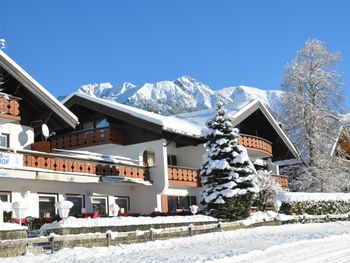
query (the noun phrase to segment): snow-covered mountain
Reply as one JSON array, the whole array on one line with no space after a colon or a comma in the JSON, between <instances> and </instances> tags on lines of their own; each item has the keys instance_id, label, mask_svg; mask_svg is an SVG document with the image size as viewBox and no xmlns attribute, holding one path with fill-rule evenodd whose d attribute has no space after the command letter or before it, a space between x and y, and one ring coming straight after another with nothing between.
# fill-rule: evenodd
<instances>
[{"instance_id":1,"label":"snow-covered mountain","mask_svg":"<svg viewBox=\"0 0 350 263\"><path fill-rule=\"evenodd\" d=\"M280 107L282 91L276 90L263 90L256 88L244 86L239 86L229 87L219 90L213 90L207 85L188 76L184 76L172 81L162 81L154 83L146 83L140 86L135 85L131 83L126 82L118 86L113 86L110 82L100 84L94 83L81 86L78 91L94 97L103 98L161 114L167 115L213 108L218 100L226 103L240 103L257 98L261 100L275 112L278 112Z\"/></svg>"}]
</instances>

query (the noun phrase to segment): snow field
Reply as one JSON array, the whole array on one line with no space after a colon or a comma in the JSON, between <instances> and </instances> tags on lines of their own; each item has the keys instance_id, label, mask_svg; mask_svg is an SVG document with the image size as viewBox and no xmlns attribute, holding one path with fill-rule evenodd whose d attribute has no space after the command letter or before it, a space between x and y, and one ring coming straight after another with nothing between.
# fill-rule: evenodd
<instances>
[{"instance_id":1,"label":"snow field","mask_svg":"<svg viewBox=\"0 0 350 263\"><path fill-rule=\"evenodd\" d=\"M332 262L349 262L350 248L350 222L332 222L334 223L300 224L262 227L232 231L206 234L191 237L127 245L120 245L112 247L96 248L86 248L64 249L52 255L43 255L37 256L29 255L22 257L2 259L4 263L31 262L35 263L48 262L83 262L88 263L111 262L224 262L322 262L323 258L328 259Z\"/></svg>"}]
</instances>

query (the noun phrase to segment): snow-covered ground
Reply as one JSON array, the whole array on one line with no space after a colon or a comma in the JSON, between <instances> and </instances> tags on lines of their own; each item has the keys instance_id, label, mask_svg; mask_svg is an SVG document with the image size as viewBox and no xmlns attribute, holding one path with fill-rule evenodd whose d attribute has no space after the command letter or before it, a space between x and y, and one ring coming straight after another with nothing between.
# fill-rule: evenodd
<instances>
[{"instance_id":1,"label":"snow-covered ground","mask_svg":"<svg viewBox=\"0 0 350 263\"><path fill-rule=\"evenodd\" d=\"M19 224L11 223L0 223L0 231L4 231L19 230L27 230L27 226L20 226Z\"/></svg>"},{"instance_id":2,"label":"snow-covered ground","mask_svg":"<svg viewBox=\"0 0 350 263\"><path fill-rule=\"evenodd\" d=\"M205 234L191 237L127 245L122 245L106 248L86 248L64 249L52 255L28 256L1 260L1 262L76 262L94 263L103 262L224 262L322 262L350 262L350 222L332 222L334 223L300 224L252 228L226 232Z\"/></svg>"}]
</instances>

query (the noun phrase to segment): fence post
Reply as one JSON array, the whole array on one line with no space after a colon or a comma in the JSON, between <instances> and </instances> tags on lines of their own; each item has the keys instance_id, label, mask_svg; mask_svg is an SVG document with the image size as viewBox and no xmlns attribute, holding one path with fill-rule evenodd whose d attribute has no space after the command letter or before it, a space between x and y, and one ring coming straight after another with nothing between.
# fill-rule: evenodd
<instances>
[{"instance_id":1,"label":"fence post","mask_svg":"<svg viewBox=\"0 0 350 263\"><path fill-rule=\"evenodd\" d=\"M218 223L219 232L222 232L222 223L220 220Z\"/></svg>"},{"instance_id":2,"label":"fence post","mask_svg":"<svg viewBox=\"0 0 350 263\"><path fill-rule=\"evenodd\" d=\"M188 227L190 237L191 235L192 237L192 232L193 224L190 224Z\"/></svg>"},{"instance_id":3,"label":"fence post","mask_svg":"<svg viewBox=\"0 0 350 263\"><path fill-rule=\"evenodd\" d=\"M151 241L154 241L154 231L152 227L150 230L150 237Z\"/></svg>"},{"instance_id":4,"label":"fence post","mask_svg":"<svg viewBox=\"0 0 350 263\"><path fill-rule=\"evenodd\" d=\"M106 233L107 245L109 248L111 245L111 233L107 232L109 233Z\"/></svg>"},{"instance_id":5,"label":"fence post","mask_svg":"<svg viewBox=\"0 0 350 263\"><path fill-rule=\"evenodd\" d=\"M51 254L55 253L54 252L54 236L51 236L49 240L49 241L51 245Z\"/></svg>"}]
</instances>

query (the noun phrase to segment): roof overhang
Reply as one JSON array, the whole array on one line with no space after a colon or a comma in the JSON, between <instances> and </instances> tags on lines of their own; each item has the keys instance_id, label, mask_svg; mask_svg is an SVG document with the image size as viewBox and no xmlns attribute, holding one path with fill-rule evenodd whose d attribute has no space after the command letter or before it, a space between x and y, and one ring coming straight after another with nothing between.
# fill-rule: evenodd
<instances>
[{"instance_id":1,"label":"roof overhang","mask_svg":"<svg viewBox=\"0 0 350 263\"><path fill-rule=\"evenodd\" d=\"M116 119L122 119L136 126L141 127L156 133L161 134L162 130L162 125L157 123L156 121L147 121L129 113L127 110L118 109L115 107L115 103L109 101L104 99L96 98L90 96L79 92L74 92L61 101L67 108L71 108L75 105L79 105L93 110L99 112ZM131 106L121 105L124 107L128 107L132 108Z\"/></svg>"},{"instance_id":2,"label":"roof overhang","mask_svg":"<svg viewBox=\"0 0 350 263\"><path fill-rule=\"evenodd\" d=\"M274 129L280 137L291 152L295 158L299 158L299 154L298 152L286 134L282 129L276 120L272 115L268 109L260 100L256 99L246 105L229 117L232 119L232 122L235 127L252 114L257 110L260 109L261 111L268 120Z\"/></svg>"},{"instance_id":3,"label":"roof overhang","mask_svg":"<svg viewBox=\"0 0 350 263\"><path fill-rule=\"evenodd\" d=\"M0 66L6 70L10 74L15 78L30 92L41 101L50 109L54 112L66 123L70 126L74 128L79 123L78 118L61 103L23 69L17 64L7 55L2 51L0 49Z\"/></svg>"}]
</instances>

